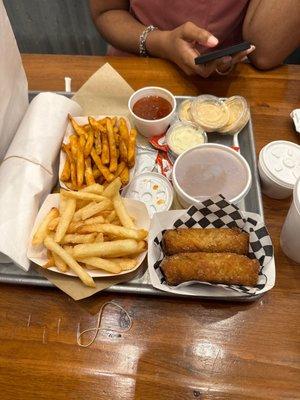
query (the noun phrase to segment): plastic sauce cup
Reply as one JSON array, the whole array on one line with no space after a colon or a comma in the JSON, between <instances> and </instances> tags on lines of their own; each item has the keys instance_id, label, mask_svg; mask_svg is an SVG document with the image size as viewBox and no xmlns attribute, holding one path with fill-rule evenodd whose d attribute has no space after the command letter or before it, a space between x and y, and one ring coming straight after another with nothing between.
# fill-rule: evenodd
<instances>
[{"instance_id":1,"label":"plastic sauce cup","mask_svg":"<svg viewBox=\"0 0 300 400\"><path fill-rule=\"evenodd\" d=\"M293 192L293 200L286 218L281 232L280 241L281 247L284 253L290 258L296 262L300 264L300 177L295 185Z\"/></svg>"},{"instance_id":2,"label":"plastic sauce cup","mask_svg":"<svg viewBox=\"0 0 300 400\"><path fill-rule=\"evenodd\" d=\"M176 100L172 93L167 90L163 88L157 87L145 87L138 90L132 94L128 102L128 106L131 116L136 127L140 134L146 137L150 137L162 134L166 131L172 120L176 110ZM136 102L142 98L148 96L159 96L165 99L171 103L172 109L168 115L163 118L154 120L150 120L144 119L134 114L133 107Z\"/></svg>"}]
</instances>

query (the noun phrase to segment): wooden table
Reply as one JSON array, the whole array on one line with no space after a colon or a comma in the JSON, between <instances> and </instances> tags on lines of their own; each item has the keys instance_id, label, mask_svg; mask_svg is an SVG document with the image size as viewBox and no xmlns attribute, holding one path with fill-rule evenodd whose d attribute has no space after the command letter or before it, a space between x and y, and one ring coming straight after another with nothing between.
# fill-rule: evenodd
<instances>
[{"instance_id":1,"label":"wooden table","mask_svg":"<svg viewBox=\"0 0 300 400\"><path fill-rule=\"evenodd\" d=\"M300 399L299 370L299 295L300 267L283 255L279 245L280 230L291 200L278 201L264 197L265 217L274 243L276 254L277 280L275 288L257 301L249 304L207 301L99 294L85 301L76 303L58 290L6 285L0 286L0 378L2 399L141 399L269 399ZM186 77L167 62L153 59L24 55L23 60L29 82L29 88L33 90L64 90L64 76L71 76L74 91L94 72L107 61L113 65L135 90L146 85L163 86L178 95L195 95L208 92L222 97L237 94L245 96L250 102L255 132L257 153L268 141L282 139L298 142L288 113L300 105L300 67L288 66L266 73L258 72L246 65L241 66L229 77L216 76L206 80ZM80 348L76 343L76 334L79 324L81 330L95 325L97 311L104 302L113 299L125 307L133 317L132 331L120 335L103 332L89 349ZM104 316L104 323L118 326L118 313L108 308Z\"/></svg>"}]
</instances>

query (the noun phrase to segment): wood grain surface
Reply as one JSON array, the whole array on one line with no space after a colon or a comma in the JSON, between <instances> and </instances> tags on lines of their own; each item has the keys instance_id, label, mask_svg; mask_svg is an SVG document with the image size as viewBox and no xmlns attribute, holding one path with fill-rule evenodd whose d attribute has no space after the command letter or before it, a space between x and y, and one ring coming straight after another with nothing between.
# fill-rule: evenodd
<instances>
[{"instance_id":1,"label":"wood grain surface","mask_svg":"<svg viewBox=\"0 0 300 400\"><path fill-rule=\"evenodd\" d=\"M87 300L76 303L57 290L7 285L0 286L0 399L108 399L142 399L255 400L300 399L299 369L300 355L299 327L300 323L299 300L300 266L288 259L282 252L279 245L280 231L291 200L280 201L264 197L265 218L275 246L277 275L275 288L252 304L145 297L123 295L99 294ZM246 65L239 66L233 74L227 77L215 76L209 79L188 78L167 62L154 59L29 55L23 55L30 90L64 90L64 76L71 76L73 90L78 89L83 82L105 62L110 62L135 90L146 85L156 85L165 87L177 95L195 95L208 92L222 97L237 94L245 96L250 103L255 133L257 153L268 141L282 139L298 142L289 114L293 108L300 107L300 66L286 66L270 72L259 72ZM132 330L120 334L104 330L90 348L80 348L76 342L77 331L94 326L100 306L108 300L114 300L127 309L133 319ZM124 321L113 307L104 311L103 327L120 327Z\"/></svg>"}]
</instances>

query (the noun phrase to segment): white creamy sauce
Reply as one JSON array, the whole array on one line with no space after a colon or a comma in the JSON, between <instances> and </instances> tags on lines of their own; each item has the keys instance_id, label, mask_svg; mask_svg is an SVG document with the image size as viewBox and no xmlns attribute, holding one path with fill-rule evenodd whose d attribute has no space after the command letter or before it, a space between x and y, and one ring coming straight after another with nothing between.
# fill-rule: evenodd
<instances>
[{"instance_id":1,"label":"white creamy sauce","mask_svg":"<svg viewBox=\"0 0 300 400\"><path fill-rule=\"evenodd\" d=\"M169 137L168 142L169 146L175 153L180 154L186 150L192 148L196 146L204 143L204 138L203 134L192 126L179 126L174 128Z\"/></svg>"}]
</instances>

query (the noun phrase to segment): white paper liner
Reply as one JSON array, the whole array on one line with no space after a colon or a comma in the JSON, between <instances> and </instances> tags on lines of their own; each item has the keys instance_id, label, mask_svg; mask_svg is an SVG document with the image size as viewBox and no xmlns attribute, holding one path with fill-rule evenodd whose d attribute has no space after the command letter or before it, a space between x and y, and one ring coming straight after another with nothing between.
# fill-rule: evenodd
<instances>
[{"instance_id":1,"label":"white paper liner","mask_svg":"<svg viewBox=\"0 0 300 400\"><path fill-rule=\"evenodd\" d=\"M52 207L58 207L60 194L52 194L47 196L47 197L40 209L31 232L30 237L27 254L28 258L37 265L42 266L47 262L47 253L46 249L43 245L37 246L32 246L31 242L34 234L39 224ZM137 228L149 231L150 223L149 215L146 207L142 202L131 199L123 199L128 212L135 220ZM123 271L119 274L115 274L99 270L88 270L88 273L93 277L108 277L130 273L136 270L142 263L148 251L146 251L137 256L137 264L135 268L127 271ZM78 276L71 271L68 271L64 273L60 271L55 267L48 268L48 270L67 275Z\"/></svg>"},{"instance_id":2,"label":"white paper liner","mask_svg":"<svg viewBox=\"0 0 300 400\"><path fill-rule=\"evenodd\" d=\"M12 29L5 9L2 1L0 1L0 79L1 81L0 86L1 90L0 103L0 163L4 157L6 152L25 113L28 106L28 86L26 76L22 65L22 61Z\"/></svg>"}]
</instances>

